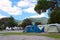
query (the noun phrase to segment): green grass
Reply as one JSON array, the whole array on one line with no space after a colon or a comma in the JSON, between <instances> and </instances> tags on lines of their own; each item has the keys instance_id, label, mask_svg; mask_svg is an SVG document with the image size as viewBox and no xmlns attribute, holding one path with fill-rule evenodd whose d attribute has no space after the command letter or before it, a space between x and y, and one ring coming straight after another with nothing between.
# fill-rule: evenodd
<instances>
[{"instance_id":1,"label":"green grass","mask_svg":"<svg viewBox=\"0 0 60 40\"><path fill-rule=\"evenodd\" d=\"M30 33L18 32L6 32L4 33L0 33L0 35L4 36L11 35L28 35L31 36L29 35L38 36L45 36L53 38L60 38L60 33Z\"/></svg>"},{"instance_id":2,"label":"green grass","mask_svg":"<svg viewBox=\"0 0 60 40\"><path fill-rule=\"evenodd\" d=\"M47 34L42 34L42 36L45 36L53 38L60 38L60 33L49 33Z\"/></svg>"}]
</instances>

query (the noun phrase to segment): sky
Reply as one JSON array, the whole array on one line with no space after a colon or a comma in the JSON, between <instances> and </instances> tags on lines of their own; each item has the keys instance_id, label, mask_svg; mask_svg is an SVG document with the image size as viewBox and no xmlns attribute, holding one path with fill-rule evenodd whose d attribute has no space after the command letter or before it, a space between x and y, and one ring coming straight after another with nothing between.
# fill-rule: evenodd
<instances>
[{"instance_id":1,"label":"sky","mask_svg":"<svg viewBox=\"0 0 60 40\"><path fill-rule=\"evenodd\" d=\"M16 20L24 20L25 18L36 17L48 17L47 13L49 13L47 11L42 13L40 16L36 11L35 13L34 8L37 3L37 0L0 0L0 18L13 16Z\"/></svg>"}]
</instances>

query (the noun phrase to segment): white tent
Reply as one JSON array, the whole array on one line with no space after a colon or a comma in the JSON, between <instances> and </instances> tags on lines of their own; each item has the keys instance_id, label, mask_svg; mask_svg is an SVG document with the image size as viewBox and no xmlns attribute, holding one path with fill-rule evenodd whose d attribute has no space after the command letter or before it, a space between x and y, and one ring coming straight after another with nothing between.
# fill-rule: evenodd
<instances>
[{"instance_id":1,"label":"white tent","mask_svg":"<svg viewBox=\"0 0 60 40\"><path fill-rule=\"evenodd\" d=\"M47 24L49 25L45 25L45 32L60 32L60 24Z\"/></svg>"}]
</instances>

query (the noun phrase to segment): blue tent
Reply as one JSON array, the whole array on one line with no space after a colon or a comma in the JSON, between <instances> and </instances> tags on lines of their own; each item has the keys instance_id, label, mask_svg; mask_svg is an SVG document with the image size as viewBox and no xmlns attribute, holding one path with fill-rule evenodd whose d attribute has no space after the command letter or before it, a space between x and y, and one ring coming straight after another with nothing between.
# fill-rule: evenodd
<instances>
[{"instance_id":1,"label":"blue tent","mask_svg":"<svg viewBox=\"0 0 60 40\"><path fill-rule=\"evenodd\" d=\"M25 27L24 32L34 32L39 33L40 32L44 32L44 26L41 30L37 25L28 25L30 26L26 26L26 29Z\"/></svg>"}]
</instances>

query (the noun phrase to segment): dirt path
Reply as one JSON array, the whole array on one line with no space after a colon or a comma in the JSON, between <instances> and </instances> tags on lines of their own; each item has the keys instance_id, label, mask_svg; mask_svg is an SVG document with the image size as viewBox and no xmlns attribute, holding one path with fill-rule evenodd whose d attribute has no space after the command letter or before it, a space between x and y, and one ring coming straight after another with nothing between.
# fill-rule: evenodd
<instances>
[{"instance_id":1,"label":"dirt path","mask_svg":"<svg viewBox=\"0 0 60 40\"><path fill-rule=\"evenodd\" d=\"M41 36L32 36L20 35L10 35L8 36L0 36L0 40L55 40L57 39L47 37Z\"/></svg>"}]
</instances>

